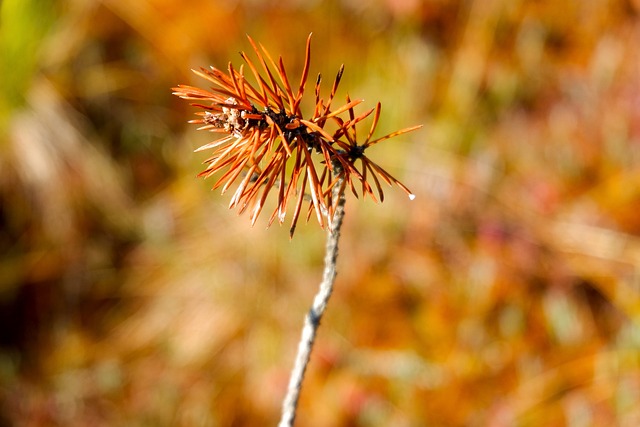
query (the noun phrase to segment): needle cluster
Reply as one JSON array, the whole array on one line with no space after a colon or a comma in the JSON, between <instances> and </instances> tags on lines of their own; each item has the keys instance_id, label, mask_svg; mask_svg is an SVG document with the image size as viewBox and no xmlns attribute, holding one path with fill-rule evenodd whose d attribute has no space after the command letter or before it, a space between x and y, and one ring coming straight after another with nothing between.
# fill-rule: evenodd
<instances>
[{"instance_id":1,"label":"needle cluster","mask_svg":"<svg viewBox=\"0 0 640 427\"><path fill-rule=\"evenodd\" d=\"M320 96L320 76L315 80L315 106L311 115L303 115L301 105L309 73L311 50L311 34L306 43L305 59L300 82L294 89L289 79L281 57L275 62L265 48L248 37L257 59L253 60L241 52L244 63L238 70L229 62L227 72L216 68L193 70L196 74L214 85L207 90L181 84L173 89L173 94L193 102L201 111L197 112L198 118L189 122L201 125L199 129L226 135L195 150L213 150L211 156L205 160L206 168L198 175L205 178L217 175L213 188L222 188L223 193L236 185L229 207L251 212L252 225L264 208L267 197L274 190L277 194L277 203L269 219L269 226L276 218L283 224L290 202L294 205L290 233L292 237L304 204L308 201L307 220L314 213L322 227L333 214L332 189L338 183L349 187L354 195L370 195L373 199L382 201L384 197L381 180L390 185L396 184L412 198L412 194L408 188L367 157L366 150L379 142L419 128L420 126L406 128L378 138L372 138L380 116L381 104L357 116L354 109L363 100L352 100L348 97L343 105L333 109L333 102L345 67L340 68L327 99ZM363 142L358 141L357 126L373 113L373 121ZM245 65L249 68L255 83L250 83L245 77Z\"/></svg>"}]
</instances>

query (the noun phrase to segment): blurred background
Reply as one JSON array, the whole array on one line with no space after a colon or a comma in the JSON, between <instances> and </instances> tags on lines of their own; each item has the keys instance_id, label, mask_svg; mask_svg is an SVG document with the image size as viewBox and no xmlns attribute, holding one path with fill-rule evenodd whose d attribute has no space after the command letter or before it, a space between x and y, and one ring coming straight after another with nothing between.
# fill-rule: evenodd
<instances>
[{"instance_id":1,"label":"blurred background","mask_svg":"<svg viewBox=\"0 0 640 427\"><path fill-rule=\"evenodd\" d=\"M389 189L383 205L348 197L336 289L321 328L302 393L298 426L640 426L640 2L636 0L551 1L493 0L270 0L136 0L0 1L0 426L251 426L276 424L302 324L321 276L325 233L313 222L301 224L290 242L287 226L266 228L266 215L251 229L248 218L226 209L230 196L208 191L213 182L195 179L207 154L192 150L215 137L186 124L196 110L169 92L178 83L207 86L189 71L193 67L242 63L238 51L250 51L246 33L283 58L293 82L299 78L306 36L313 31L311 78L322 72L327 91L340 64L347 66L339 97L364 98L368 108L382 101L381 134L420 123L425 128L372 148L370 156L411 188L418 198L411 202L399 189Z\"/></svg>"}]
</instances>

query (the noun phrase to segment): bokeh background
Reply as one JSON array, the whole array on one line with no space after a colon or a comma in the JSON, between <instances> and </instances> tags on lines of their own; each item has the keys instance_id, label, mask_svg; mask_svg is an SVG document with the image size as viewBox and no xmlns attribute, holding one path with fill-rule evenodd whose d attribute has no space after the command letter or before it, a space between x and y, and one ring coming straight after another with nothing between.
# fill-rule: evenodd
<instances>
[{"instance_id":1,"label":"bokeh background","mask_svg":"<svg viewBox=\"0 0 640 427\"><path fill-rule=\"evenodd\" d=\"M339 97L364 98L369 108L382 101L381 133L421 123L425 128L372 149L371 156L410 187L418 197L412 202L398 189L389 189L384 204L348 198L335 293L321 328L303 390L298 426L640 426L640 2L636 0L465 0L272 0L135 0L3 0L0 9L0 426L251 426L276 424L304 317L321 276L324 234L315 223L301 224L290 242L287 227L266 227L266 216L251 229L248 218L227 210L228 196L208 191L211 183L194 178L207 154L192 151L213 137L185 123L195 110L169 93L177 83L202 85L189 68L242 63L238 51L249 50L248 33L276 55L281 54L294 81L299 77L307 34L313 32L312 76L322 72L327 90L340 64L347 66Z\"/></svg>"}]
</instances>

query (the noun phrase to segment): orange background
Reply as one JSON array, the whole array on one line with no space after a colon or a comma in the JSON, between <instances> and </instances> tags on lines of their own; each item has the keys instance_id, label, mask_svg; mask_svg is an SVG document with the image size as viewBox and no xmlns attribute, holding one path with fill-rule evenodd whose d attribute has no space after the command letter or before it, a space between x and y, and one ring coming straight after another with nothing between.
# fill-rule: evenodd
<instances>
[{"instance_id":1,"label":"orange background","mask_svg":"<svg viewBox=\"0 0 640 427\"><path fill-rule=\"evenodd\" d=\"M313 221L299 226L291 242L286 227L265 228L266 217L251 229L248 218L227 210L228 196L208 191L210 182L195 179L207 154L191 152L213 137L186 124L195 110L169 93L177 83L202 85L189 68L242 63L238 51L250 51L246 33L283 58L293 82L299 77L307 34L313 32L311 76L322 72L327 90L341 63L346 67L339 97L364 98L367 107L383 102L379 134L420 123L423 129L373 147L368 154L415 192L414 202L398 189L388 189L383 205L348 197L336 289L323 322L303 389L297 426L631 426L640 425L640 214L640 4L637 0L565 1L470 0L280 1L79 0L69 1L3 0L0 7L0 426L237 426L276 425L304 316L320 281L325 236Z\"/></svg>"}]
</instances>

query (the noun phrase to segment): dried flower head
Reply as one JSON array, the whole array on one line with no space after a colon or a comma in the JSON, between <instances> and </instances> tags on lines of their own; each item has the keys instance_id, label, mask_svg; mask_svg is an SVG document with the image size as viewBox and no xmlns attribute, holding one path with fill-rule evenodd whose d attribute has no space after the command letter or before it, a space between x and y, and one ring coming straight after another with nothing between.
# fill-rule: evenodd
<instances>
[{"instance_id":1,"label":"dried flower head","mask_svg":"<svg viewBox=\"0 0 640 427\"><path fill-rule=\"evenodd\" d=\"M320 95L320 75L315 81L315 107L312 115L305 119L300 106L304 94L310 66L310 34L306 44L305 59L301 79L295 90L290 82L281 57L275 62L267 50L248 37L257 59L255 64L243 51L241 55L256 83L252 85L245 77L243 64L238 70L229 62L227 73L215 68L194 70L194 73L214 84L209 90L183 85L173 88L174 94L184 99L195 101L192 105L204 110L196 113L200 118L189 122L202 125L199 129L227 135L195 150L213 149L213 153L205 162L208 167L198 175L206 178L221 173L214 185L213 189L221 187L224 194L233 184L238 183L230 202L230 208L238 207L240 212L251 210L251 222L255 223L271 190L277 189L277 204L269 220L269 225L277 218L281 224L284 220L289 200L296 199L290 233L293 234L305 200L309 201L308 217L314 211L321 227L332 213L331 189L339 182L345 182L357 196L353 180L361 181L362 193L375 197L367 178L372 176L381 201L383 196L378 176L390 184L395 183L411 195L406 187L364 155L366 148L381 141L419 128L409 128L372 140L372 136L380 115L380 104L376 107L372 126L368 136L362 144L357 143L356 125L374 110L355 118L354 107L363 101L347 99L345 104L332 110L332 104L344 70L341 66L326 101ZM335 130L330 132L324 129L329 122ZM361 170L356 166L359 159L361 164Z\"/></svg>"}]
</instances>

